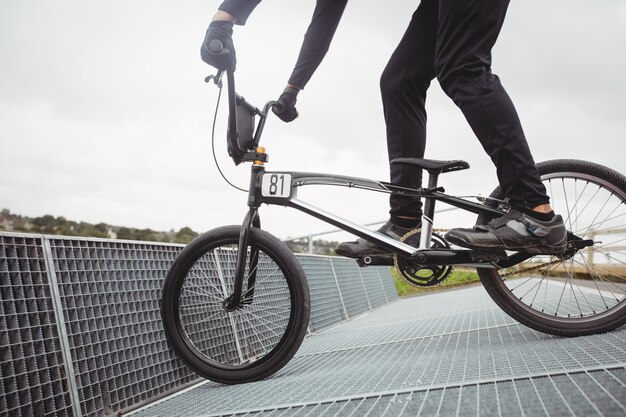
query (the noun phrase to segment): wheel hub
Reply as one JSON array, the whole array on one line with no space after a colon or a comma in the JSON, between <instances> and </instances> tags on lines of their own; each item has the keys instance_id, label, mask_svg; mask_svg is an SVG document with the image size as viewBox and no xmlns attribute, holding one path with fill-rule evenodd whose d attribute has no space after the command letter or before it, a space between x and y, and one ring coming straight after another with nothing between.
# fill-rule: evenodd
<instances>
[{"instance_id":1,"label":"wheel hub","mask_svg":"<svg viewBox=\"0 0 626 417\"><path fill-rule=\"evenodd\" d=\"M227 297L223 300L222 305L225 311L228 312L233 312L241 308L241 306L234 303L231 295Z\"/></svg>"}]
</instances>

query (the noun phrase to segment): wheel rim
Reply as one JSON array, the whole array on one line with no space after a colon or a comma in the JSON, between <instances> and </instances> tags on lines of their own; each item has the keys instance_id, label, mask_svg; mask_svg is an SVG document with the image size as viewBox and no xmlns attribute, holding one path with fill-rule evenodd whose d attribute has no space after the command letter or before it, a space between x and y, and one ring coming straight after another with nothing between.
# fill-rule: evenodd
<instances>
[{"instance_id":1,"label":"wheel rim","mask_svg":"<svg viewBox=\"0 0 626 417\"><path fill-rule=\"evenodd\" d=\"M274 350L278 349L291 328L294 310L293 305L293 290L285 276L285 267L260 247L258 254L258 263L256 268L250 269L250 247L247 251L243 293L248 289L247 283L252 272L256 273L256 281L254 285L254 295L252 303L230 312L225 301L233 292L238 245L231 243L217 246L205 252L191 265L179 289L176 299L175 311L178 331L187 345L204 362L221 369L241 369L268 360Z\"/></svg>"},{"instance_id":2,"label":"wheel rim","mask_svg":"<svg viewBox=\"0 0 626 417\"><path fill-rule=\"evenodd\" d=\"M598 243L578 251L573 256L562 259L554 256L538 255L514 267L498 271L502 281L517 303L526 309L532 309L535 313L570 322L583 322L608 316L626 307L626 192L596 176L574 172L560 172L542 176L554 211L563 217L566 227L581 239L590 239Z\"/></svg>"}]
</instances>

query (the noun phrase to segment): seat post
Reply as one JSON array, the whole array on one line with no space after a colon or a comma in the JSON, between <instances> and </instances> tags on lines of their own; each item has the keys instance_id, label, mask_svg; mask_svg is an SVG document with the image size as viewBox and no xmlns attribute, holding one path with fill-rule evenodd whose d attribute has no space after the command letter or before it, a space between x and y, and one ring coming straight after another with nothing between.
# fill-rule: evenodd
<instances>
[{"instance_id":1,"label":"seat post","mask_svg":"<svg viewBox=\"0 0 626 417\"><path fill-rule=\"evenodd\" d=\"M430 198L425 198L423 204L423 210L421 231L419 249L429 249L431 245L431 240L436 199ZM429 189L433 189L437 187L439 173L429 172L428 187Z\"/></svg>"}]
</instances>

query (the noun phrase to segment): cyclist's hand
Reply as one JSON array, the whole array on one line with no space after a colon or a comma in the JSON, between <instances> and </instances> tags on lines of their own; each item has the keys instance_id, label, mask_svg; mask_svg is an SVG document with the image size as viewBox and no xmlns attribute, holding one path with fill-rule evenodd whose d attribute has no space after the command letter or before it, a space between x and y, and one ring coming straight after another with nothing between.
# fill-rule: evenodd
<instances>
[{"instance_id":1,"label":"cyclist's hand","mask_svg":"<svg viewBox=\"0 0 626 417\"><path fill-rule=\"evenodd\" d=\"M285 122L290 122L296 119L299 115L295 105L297 101L297 94L299 90L295 88L291 87L287 87L283 93L280 96L278 100L278 106L274 106L272 109L275 114L282 120Z\"/></svg>"},{"instance_id":2,"label":"cyclist's hand","mask_svg":"<svg viewBox=\"0 0 626 417\"><path fill-rule=\"evenodd\" d=\"M234 46L232 38L233 28L233 23L228 21L213 21L209 26L203 43L201 49L201 54L202 60L219 70L230 70L234 71L236 66L236 58Z\"/></svg>"}]
</instances>

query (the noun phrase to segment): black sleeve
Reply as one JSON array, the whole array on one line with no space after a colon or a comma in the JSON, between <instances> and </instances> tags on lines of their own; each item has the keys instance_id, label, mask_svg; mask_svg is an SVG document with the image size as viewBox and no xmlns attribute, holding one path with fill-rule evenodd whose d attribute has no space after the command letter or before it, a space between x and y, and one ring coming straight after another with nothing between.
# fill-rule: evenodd
<instances>
[{"instance_id":1,"label":"black sleeve","mask_svg":"<svg viewBox=\"0 0 626 417\"><path fill-rule=\"evenodd\" d=\"M345 8L348 0L318 0L314 12L312 20L305 35L303 43L295 67L288 83L303 89L323 59L329 47Z\"/></svg>"},{"instance_id":2,"label":"black sleeve","mask_svg":"<svg viewBox=\"0 0 626 417\"><path fill-rule=\"evenodd\" d=\"M237 18L236 25L244 25L248 17L254 9L262 0L226 0L219 6L219 10L226 12Z\"/></svg>"}]
</instances>

